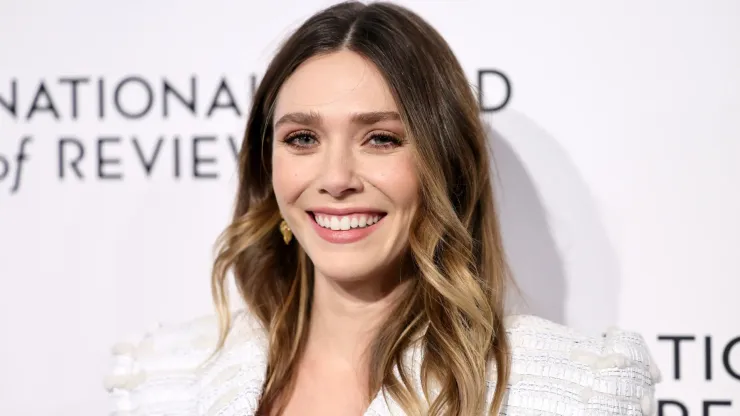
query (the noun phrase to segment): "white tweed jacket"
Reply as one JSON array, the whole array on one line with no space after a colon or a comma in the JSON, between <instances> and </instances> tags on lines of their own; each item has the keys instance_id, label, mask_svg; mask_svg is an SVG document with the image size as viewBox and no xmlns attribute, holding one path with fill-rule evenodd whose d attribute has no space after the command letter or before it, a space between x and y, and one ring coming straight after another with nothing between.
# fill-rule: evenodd
<instances>
[{"instance_id":1,"label":"white tweed jacket","mask_svg":"<svg viewBox=\"0 0 740 416\"><path fill-rule=\"evenodd\" d=\"M253 416L258 404L265 375L267 352L266 334L256 319L246 312L240 311L234 315L234 327L222 352L206 362L215 345L218 327L215 317L208 317L173 326L159 326L135 342L118 344L113 349L113 369L105 381L116 415L151 416ZM507 330L512 348L512 375L508 383L502 415L518 416L589 415L618 415L638 416L654 414L654 386L659 380L660 374L641 336L618 330L610 330L601 337L586 336L566 327L532 316L515 316L507 319ZM404 414L398 404L381 390L366 410L365 416L387 416ZM420 347L407 352L406 361L415 377L416 386L422 398L419 376L421 357ZM489 370L488 399L490 404L496 384L495 373L492 365Z\"/></svg>"}]
</instances>

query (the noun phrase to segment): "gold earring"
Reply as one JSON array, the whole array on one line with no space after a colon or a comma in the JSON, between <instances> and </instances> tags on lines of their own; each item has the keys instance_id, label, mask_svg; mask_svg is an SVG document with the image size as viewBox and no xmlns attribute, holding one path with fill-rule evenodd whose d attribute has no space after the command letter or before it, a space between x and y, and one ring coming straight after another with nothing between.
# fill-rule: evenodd
<instances>
[{"instance_id":1,"label":"gold earring","mask_svg":"<svg viewBox=\"0 0 740 416\"><path fill-rule=\"evenodd\" d=\"M284 219L280 222L279 229L283 237L283 240L286 245L289 244L292 238L292 231L285 220Z\"/></svg>"}]
</instances>

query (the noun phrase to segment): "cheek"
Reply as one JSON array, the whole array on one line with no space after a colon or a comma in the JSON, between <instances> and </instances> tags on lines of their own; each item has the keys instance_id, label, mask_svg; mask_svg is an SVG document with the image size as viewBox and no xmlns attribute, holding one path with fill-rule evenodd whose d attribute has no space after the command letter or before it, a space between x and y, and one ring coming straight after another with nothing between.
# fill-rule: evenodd
<instances>
[{"instance_id":1,"label":"cheek","mask_svg":"<svg viewBox=\"0 0 740 416\"><path fill-rule=\"evenodd\" d=\"M371 174L373 184L390 199L395 208L401 210L408 210L409 215L417 208L419 201L419 184L415 164L409 151L404 153L393 155L393 157L385 160L374 169Z\"/></svg>"},{"instance_id":2,"label":"cheek","mask_svg":"<svg viewBox=\"0 0 740 416\"><path fill-rule=\"evenodd\" d=\"M307 175L302 171L300 163L296 163L295 156L276 148L273 153L272 162L272 184L277 201L281 208L288 204L292 204L301 194L305 187Z\"/></svg>"}]
</instances>

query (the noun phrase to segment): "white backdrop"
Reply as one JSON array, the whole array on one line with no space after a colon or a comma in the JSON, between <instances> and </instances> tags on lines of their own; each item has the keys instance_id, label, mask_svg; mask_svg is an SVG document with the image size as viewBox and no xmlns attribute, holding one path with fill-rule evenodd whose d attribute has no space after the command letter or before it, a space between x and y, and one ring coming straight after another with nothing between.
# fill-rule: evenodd
<instances>
[{"instance_id":1,"label":"white backdrop","mask_svg":"<svg viewBox=\"0 0 740 416\"><path fill-rule=\"evenodd\" d=\"M179 321L211 312L209 280L213 241L229 219L235 181L230 137L239 142L253 78L258 79L281 38L328 1L176 1L7 0L0 3L0 375L0 415L106 415L107 403L101 381L108 367L109 347L117 340L161 322ZM474 85L480 70L500 70L511 83L511 98L503 110L484 115L492 126L506 243L516 273L535 313L594 333L612 324L643 332L665 376L657 397L682 403L665 405L663 415L701 415L705 401L721 401L709 407L713 416L740 415L740 341L740 264L740 3L732 0L515 1L403 1L438 28L459 56ZM507 95L505 85L497 76L486 76L482 88L485 104L493 107ZM192 111L170 94L164 99L165 82L189 100L192 81L196 94ZM676 381L674 344L666 336L695 337L680 344L680 376ZM704 369L711 358L711 381ZM17 163L21 147L27 160ZM84 152L76 169L70 164ZM153 100L148 111L147 86ZM708 354L704 337L712 339Z\"/></svg>"}]
</instances>

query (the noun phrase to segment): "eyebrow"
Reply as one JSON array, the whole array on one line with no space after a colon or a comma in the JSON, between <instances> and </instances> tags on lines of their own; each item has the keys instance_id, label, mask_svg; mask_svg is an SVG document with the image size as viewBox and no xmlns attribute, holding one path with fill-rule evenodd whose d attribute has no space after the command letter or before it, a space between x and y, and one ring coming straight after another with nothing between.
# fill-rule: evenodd
<instances>
[{"instance_id":1,"label":"eyebrow","mask_svg":"<svg viewBox=\"0 0 740 416\"><path fill-rule=\"evenodd\" d=\"M350 121L354 124L367 125L371 125L381 121L397 121L401 119L399 113L395 111L378 111L372 112L355 113L351 115ZM287 113L278 119L274 126L275 129L282 124L292 123L309 126L318 126L322 124L322 118L320 114L312 111L313 112L297 112Z\"/></svg>"}]
</instances>

